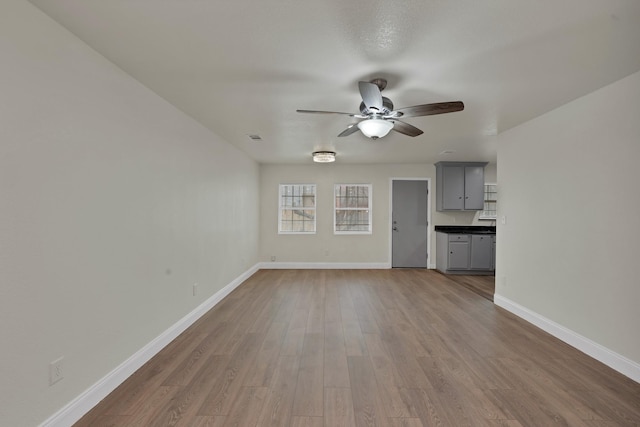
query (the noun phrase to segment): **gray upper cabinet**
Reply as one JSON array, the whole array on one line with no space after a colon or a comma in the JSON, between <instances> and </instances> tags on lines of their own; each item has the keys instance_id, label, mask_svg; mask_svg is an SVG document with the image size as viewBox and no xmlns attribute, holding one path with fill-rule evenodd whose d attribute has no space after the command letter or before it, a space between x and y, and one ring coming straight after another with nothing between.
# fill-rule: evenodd
<instances>
[{"instance_id":1,"label":"gray upper cabinet","mask_svg":"<svg viewBox=\"0 0 640 427\"><path fill-rule=\"evenodd\" d=\"M439 162L435 164L436 168L436 208L439 211L456 210L483 210L484 206L484 169L487 164L486 162Z\"/></svg>"},{"instance_id":2,"label":"gray upper cabinet","mask_svg":"<svg viewBox=\"0 0 640 427\"><path fill-rule=\"evenodd\" d=\"M438 183L437 192L437 198L442 202L437 207L438 210L464 210L464 195L465 181L464 166L446 166L440 168L441 174L437 174L437 183L443 182L442 189Z\"/></svg>"}]
</instances>

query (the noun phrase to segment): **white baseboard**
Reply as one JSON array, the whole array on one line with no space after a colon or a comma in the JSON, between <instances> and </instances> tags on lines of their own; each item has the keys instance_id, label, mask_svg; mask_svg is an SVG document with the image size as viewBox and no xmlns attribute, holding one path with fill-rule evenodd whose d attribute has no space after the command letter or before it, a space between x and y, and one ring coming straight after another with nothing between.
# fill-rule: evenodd
<instances>
[{"instance_id":1,"label":"white baseboard","mask_svg":"<svg viewBox=\"0 0 640 427\"><path fill-rule=\"evenodd\" d=\"M256 264L212 296L126 360L113 370L42 423L40 427L57 427L70 426L76 422L117 387L190 326L259 269L259 264Z\"/></svg>"},{"instance_id":2,"label":"white baseboard","mask_svg":"<svg viewBox=\"0 0 640 427\"><path fill-rule=\"evenodd\" d=\"M390 263L321 263L297 262L263 262L259 264L261 269L391 269L392 267ZM436 269L436 264L429 264L427 269Z\"/></svg>"},{"instance_id":3,"label":"white baseboard","mask_svg":"<svg viewBox=\"0 0 640 427\"><path fill-rule=\"evenodd\" d=\"M640 383L640 364L637 363L577 333L518 304L502 296L495 294L494 299L495 304L533 324L559 339L619 372L635 381Z\"/></svg>"},{"instance_id":4,"label":"white baseboard","mask_svg":"<svg viewBox=\"0 0 640 427\"><path fill-rule=\"evenodd\" d=\"M264 262L259 264L261 269L388 269L392 267L389 263L325 263L303 262Z\"/></svg>"}]
</instances>

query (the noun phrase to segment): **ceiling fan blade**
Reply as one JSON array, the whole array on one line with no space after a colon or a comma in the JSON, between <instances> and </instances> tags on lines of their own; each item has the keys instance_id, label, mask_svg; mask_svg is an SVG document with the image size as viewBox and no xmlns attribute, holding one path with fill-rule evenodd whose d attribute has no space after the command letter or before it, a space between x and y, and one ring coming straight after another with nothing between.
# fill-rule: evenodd
<instances>
[{"instance_id":1,"label":"ceiling fan blade","mask_svg":"<svg viewBox=\"0 0 640 427\"><path fill-rule=\"evenodd\" d=\"M348 136L358 131L359 129L357 125L358 124L351 124L342 132L337 136L339 137L343 137Z\"/></svg>"},{"instance_id":2,"label":"ceiling fan blade","mask_svg":"<svg viewBox=\"0 0 640 427\"><path fill-rule=\"evenodd\" d=\"M413 137L420 135L424 132L423 131L410 124L397 120L393 120L394 124L393 130L400 133Z\"/></svg>"},{"instance_id":3,"label":"ceiling fan blade","mask_svg":"<svg viewBox=\"0 0 640 427\"><path fill-rule=\"evenodd\" d=\"M460 101L455 101L453 102L447 102L426 104L402 108L395 111L399 113L404 117L413 117L433 115L461 111L464 109L464 104Z\"/></svg>"},{"instance_id":4,"label":"ceiling fan blade","mask_svg":"<svg viewBox=\"0 0 640 427\"><path fill-rule=\"evenodd\" d=\"M328 111L308 110L301 110L299 109L295 111L299 113L304 113L323 114L333 114L348 115L353 117L356 115L353 113L340 112Z\"/></svg>"},{"instance_id":5,"label":"ceiling fan blade","mask_svg":"<svg viewBox=\"0 0 640 427\"><path fill-rule=\"evenodd\" d=\"M369 110L373 110L373 112L381 112L383 108L383 101L381 93L379 88L376 84L367 82L359 81L359 90L364 104Z\"/></svg>"}]
</instances>

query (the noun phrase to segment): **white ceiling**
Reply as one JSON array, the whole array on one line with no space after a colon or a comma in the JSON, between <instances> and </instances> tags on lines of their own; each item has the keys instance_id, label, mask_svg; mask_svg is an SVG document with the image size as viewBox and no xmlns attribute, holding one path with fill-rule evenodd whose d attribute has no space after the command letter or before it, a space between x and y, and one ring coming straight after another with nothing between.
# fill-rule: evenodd
<instances>
[{"instance_id":1,"label":"white ceiling","mask_svg":"<svg viewBox=\"0 0 640 427\"><path fill-rule=\"evenodd\" d=\"M408 163L459 160L496 161L495 135L628 75L640 70L640 1L636 0L319 0L30 0L33 4L150 89L258 161L265 163L310 163L312 150L335 149L341 163ZM425 132L415 139L395 132L375 142L358 133L340 139L336 136L355 120L345 115L299 114L296 109L326 110L357 113L361 100L356 82L385 77L389 83L384 93L398 108L427 103L462 100L466 110L449 114L404 119ZM247 135L259 134L264 141L254 142Z\"/></svg>"}]
</instances>

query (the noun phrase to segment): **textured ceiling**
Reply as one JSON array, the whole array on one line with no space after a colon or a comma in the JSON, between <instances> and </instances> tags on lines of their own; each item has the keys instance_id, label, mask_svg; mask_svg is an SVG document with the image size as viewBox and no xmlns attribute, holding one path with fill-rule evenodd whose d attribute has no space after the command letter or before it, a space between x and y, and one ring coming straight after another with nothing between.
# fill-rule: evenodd
<instances>
[{"instance_id":1,"label":"textured ceiling","mask_svg":"<svg viewBox=\"0 0 640 427\"><path fill-rule=\"evenodd\" d=\"M325 0L314 2L295 0L30 0L37 7L153 91L261 163L309 163L314 149L337 150L339 163L405 163L462 160L496 161L495 135L640 70L640 0L462 0L456 1L434 0ZM342 139L336 136L355 120L348 116L300 114L295 109L329 110L357 113L360 102L357 81L385 77L389 84L383 93L399 108L426 103L463 100L465 111L435 116L407 118L407 122L425 131L415 139L395 132L374 142L358 132ZM259 134L263 141L252 141L247 135Z\"/></svg>"}]
</instances>

